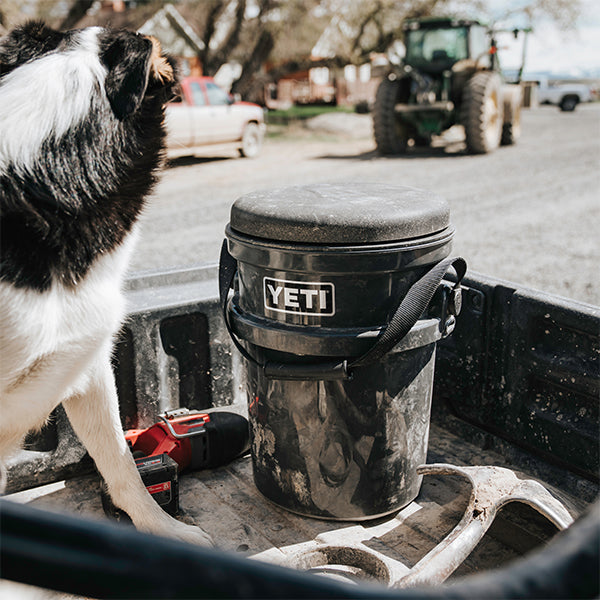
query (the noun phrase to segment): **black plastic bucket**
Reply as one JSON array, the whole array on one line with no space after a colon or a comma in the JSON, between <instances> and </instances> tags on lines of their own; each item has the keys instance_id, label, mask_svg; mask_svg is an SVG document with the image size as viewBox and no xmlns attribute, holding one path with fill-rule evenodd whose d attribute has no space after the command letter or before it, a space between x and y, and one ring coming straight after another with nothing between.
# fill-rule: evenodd
<instances>
[{"instance_id":1,"label":"black plastic bucket","mask_svg":"<svg viewBox=\"0 0 600 600\"><path fill-rule=\"evenodd\" d=\"M453 235L447 203L439 196L413 188L368 184L355 185L320 184L248 194L234 202L221 257L220 284L225 320L237 347L246 359L246 383L251 427L253 471L256 485L264 496L286 509L312 517L346 520L372 519L400 509L417 496L421 481L415 470L426 458L436 341L449 332L460 306L460 283L466 267L463 259L448 259ZM455 285L440 283L451 265L459 276ZM235 287L235 294L228 299L230 288Z\"/></svg>"}]
</instances>

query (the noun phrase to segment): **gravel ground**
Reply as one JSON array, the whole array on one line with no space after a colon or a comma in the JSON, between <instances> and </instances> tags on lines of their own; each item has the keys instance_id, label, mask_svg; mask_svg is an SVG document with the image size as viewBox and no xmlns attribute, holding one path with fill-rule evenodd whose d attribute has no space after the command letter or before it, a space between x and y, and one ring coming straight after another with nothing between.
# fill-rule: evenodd
<instances>
[{"instance_id":1,"label":"gravel ground","mask_svg":"<svg viewBox=\"0 0 600 600\"><path fill-rule=\"evenodd\" d=\"M487 155L470 155L465 152L460 129L452 130L432 148L412 150L406 157L379 157L374 151L370 115L340 114L315 118L303 127L272 128L258 159L234 159L235 153L211 158L187 158L172 162L165 172L144 216L142 235L132 266L134 271L216 262L232 202L239 196L252 191L283 186L319 182L345 182L374 181L429 189L447 198L456 232L454 252L465 257L471 270L599 306L600 302L600 245L597 238L600 224L600 104L579 106L574 113L561 113L555 106L523 111L523 132L518 144Z\"/></svg>"}]
</instances>

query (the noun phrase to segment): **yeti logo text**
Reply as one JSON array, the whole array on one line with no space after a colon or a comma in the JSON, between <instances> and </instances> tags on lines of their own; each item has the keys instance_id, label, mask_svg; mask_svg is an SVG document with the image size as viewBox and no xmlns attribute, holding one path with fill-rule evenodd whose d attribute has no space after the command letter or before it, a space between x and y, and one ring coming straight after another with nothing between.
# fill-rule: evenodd
<instances>
[{"instance_id":1,"label":"yeti logo text","mask_svg":"<svg viewBox=\"0 0 600 600\"><path fill-rule=\"evenodd\" d=\"M292 314L330 316L335 314L334 284L330 283L293 281L264 277L263 282L264 299L265 309Z\"/></svg>"}]
</instances>

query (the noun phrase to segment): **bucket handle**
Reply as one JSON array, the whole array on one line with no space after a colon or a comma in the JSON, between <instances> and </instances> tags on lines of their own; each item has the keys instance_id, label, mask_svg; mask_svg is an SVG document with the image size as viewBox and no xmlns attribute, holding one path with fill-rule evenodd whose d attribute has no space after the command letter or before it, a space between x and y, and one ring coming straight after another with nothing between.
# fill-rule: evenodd
<instances>
[{"instance_id":1,"label":"bucket handle","mask_svg":"<svg viewBox=\"0 0 600 600\"><path fill-rule=\"evenodd\" d=\"M461 299L460 286L467 269L466 261L460 257L447 258L435 264L432 268L413 284L400 303L388 325L371 348L365 354L349 362L348 360L324 362L312 364L288 364L269 361L261 362L251 355L238 340L230 325L227 313L227 302L229 291L232 287L237 269L237 260L229 253L227 240L224 240L221 251L219 267L219 287L221 307L226 327L234 344L243 357L263 370L266 377L276 379L300 380L311 379L319 380L350 379L354 368L366 366L375 363L391 350L413 327L429 304L446 273L452 267L456 273L457 277L449 293L447 308L451 321L460 313ZM449 325L445 322L444 329Z\"/></svg>"}]
</instances>

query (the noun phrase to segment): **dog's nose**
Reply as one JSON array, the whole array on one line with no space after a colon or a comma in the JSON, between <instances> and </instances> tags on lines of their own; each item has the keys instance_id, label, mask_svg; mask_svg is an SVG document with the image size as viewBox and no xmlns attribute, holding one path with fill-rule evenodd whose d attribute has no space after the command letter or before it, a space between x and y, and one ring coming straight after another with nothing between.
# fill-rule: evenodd
<instances>
[{"instance_id":1,"label":"dog's nose","mask_svg":"<svg viewBox=\"0 0 600 600\"><path fill-rule=\"evenodd\" d=\"M152 76L163 84L171 83L175 80L173 69L172 67L162 53L162 49L159 41L155 38L149 35L148 38L152 43L152 52L150 58L150 72Z\"/></svg>"}]
</instances>

